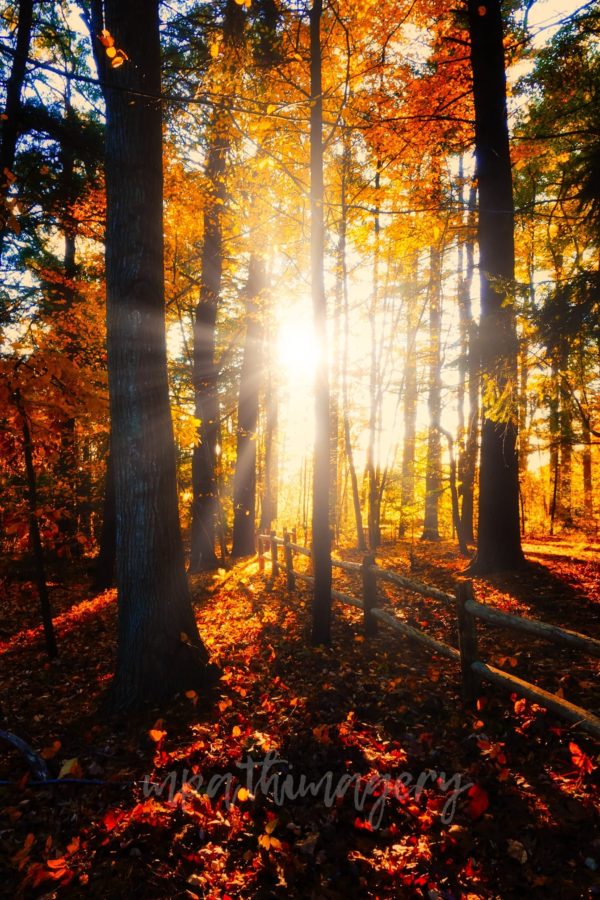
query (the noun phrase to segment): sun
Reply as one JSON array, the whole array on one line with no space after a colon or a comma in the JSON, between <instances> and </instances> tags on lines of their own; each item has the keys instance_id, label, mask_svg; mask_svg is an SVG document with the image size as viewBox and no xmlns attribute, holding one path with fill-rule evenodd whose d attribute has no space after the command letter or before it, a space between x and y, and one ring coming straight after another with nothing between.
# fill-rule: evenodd
<instances>
[{"instance_id":1,"label":"sun","mask_svg":"<svg viewBox=\"0 0 600 900\"><path fill-rule=\"evenodd\" d=\"M285 373L286 379L291 382L295 381L312 384L318 360L318 348L314 333L312 320L310 316L289 314L279 324L277 339L277 357L279 366Z\"/></svg>"}]
</instances>

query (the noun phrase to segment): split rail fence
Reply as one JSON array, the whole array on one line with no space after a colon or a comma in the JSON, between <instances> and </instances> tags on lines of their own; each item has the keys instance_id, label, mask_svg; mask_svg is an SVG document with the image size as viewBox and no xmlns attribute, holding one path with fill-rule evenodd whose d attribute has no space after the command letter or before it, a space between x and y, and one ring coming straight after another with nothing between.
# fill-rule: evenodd
<instances>
[{"instance_id":1,"label":"split rail fence","mask_svg":"<svg viewBox=\"0 0 600 900\"><path fill-rule=\"evenodd\" d=\"M377 634L378 624L382 623L432 651L460 665L464 700L471 701L477 696L480 683L486 681L538 703L594 736L600 739L600 718L558 696L478 659L477 620L514 631L532 635L550 643L600 657L600 641L585 635L532 619L506 613L475 601L471 582L467 580L457 581L453 595L432 586L418 582L376 565L374 555L366 554L361 563L331 558L332 567L358 577L361 583L361 598L332 588L332 598L363 611L365 635L370 636ZM391 612L380 607L377 585L379 580L455 607L459 648L454 647L400 620ZM272 580L285 573L287 589L293 591L298 580L314 584L314 576L294 568L294 554L312 559L312 551L296 542L296 533L292 531L281 538L274 533L258 535L259 571L265 571L266 560L270 561ZM283 552L280 558L279 547Z\"/></svg>"}]
</instances>

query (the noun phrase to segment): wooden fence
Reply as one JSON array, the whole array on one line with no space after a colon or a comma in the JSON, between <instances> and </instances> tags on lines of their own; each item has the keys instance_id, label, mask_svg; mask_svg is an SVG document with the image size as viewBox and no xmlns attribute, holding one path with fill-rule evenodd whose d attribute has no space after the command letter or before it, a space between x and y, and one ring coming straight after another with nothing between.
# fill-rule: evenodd
<instances>
[{"instance_id":1,"label":"wooden fence","mask_svg":"<svg viewBox=\"0 0 600 900\"><path fill-rule=\"evenodd\" d=\"M371 636L377 633L378 623L382 623L432 651L460 664L464 699L469 702L476 697L481 682L486 681L519 694L542 705L564 719L579 726L593 736L600 739L600 718L558 696L478 659L477 620L514 631L526 633L549 642L600 657L600 641L587 636L536 620L505 613L474 600L471 581L457 581L454 595L377 566L373 554L366 554L360 563L331 558L331 566L358 577L361 584L360 598L332 588L332 598L363 611L365 635ZM455 608L459 647L455 648L398 619L393 613L380 607L377 586L379 580L445 603ZM258 536L259 571L264 571L266 560L270 561L272 580L284 573L288 590L294 590L298 579L310 584L314 582L313 576L294 568L294 553L312 559L312 550L296 543L296 533L284 533L283 539L273 532Z\"/></svg>"}]
</instances>

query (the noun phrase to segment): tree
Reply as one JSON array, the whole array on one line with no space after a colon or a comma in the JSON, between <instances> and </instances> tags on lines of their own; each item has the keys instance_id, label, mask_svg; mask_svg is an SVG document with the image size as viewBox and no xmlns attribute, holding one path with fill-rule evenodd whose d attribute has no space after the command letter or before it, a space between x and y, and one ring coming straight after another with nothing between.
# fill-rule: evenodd
<instances>
[{"instance_id":1,"label":"tree","mask_svg":"<svg viewBox=\"0 0 600 900\"><path fill-rule=\"evenodd\" d=\"M257 428L259 408L259 394L261 370L259 353L261 336L260 303L264 292L265 272L263 260L253 255L250 260L248 280L246 291L246 334L239 390L236 460L234 480L234 511L232 556L239 557L253 554L255 550L256 476L257 450Z\"/></svg>"},{"instance_id":2,"label":"tree","mask_svg":"<svg viewBox=\"0 0 600 900\"><path fill-rule=\"evenodd\" d=\"M198 634L186 579L177 503L174 448L167 379L163 262L163 212L161 77L158 0L105 0L106 30L131 61L107 70L105 94L107 115L106 148L107 227L106 232L107 330L111 425L111 449L115 481L117 569L116 576L119 597L117 662L111 705L119 711L162 700L180 689L206 687L208 654Z\"/></svg>"},{"instance_id":3,"label":"tree","mask_svg":"<svg viewBox=\"0 0 600 900\"><path fill-rule=\"evenodd\" d=\"M9 189L14 176L12 172L20 129L19 115L21 110L21 99L33 29L33 0L20 0L18 7L18 19L16 41L10 76L7 84L6 99L2 116L0 132L0 262L5 238L11 217L11 213L7 203Z\"/></svg>"},{"instance_id":4,"label":"tree","mask_svg":"<svg viewBox=\"0 0 600 900\"><path fill-rule=\"evenodd\" d=\"M330 437L329 391L326 340L327 309L324 280L325 229L324 224L323 123L321 21L323 10L322 0L314 0L310 16L310 60L311 82L310 143L311 207L311 283L316 341L319 349L315 378L315 413L316 427L314 456L313 507L312 523L314 586L312 639L314 644L328 644L330 639L331 603L331 539L329 517Z\"/></svg>"},{"instance_id":5,"label":"tree","mask_svg":"<svg viewBox=\"0 0 600 900\"><path fill-rule=\"evenodd\" d=\"M424 524L421 540L439 541L439 504L442 486L440 433L439 429L441 410L441 294L442 272L442 254L439 246L431 246L430 251L430 267L428 291L429 317L429 370L428 403L430 422L428 435Z\"/></svg>"},{"instance_id":6,"label":"tree","mask_svg":"<svg viewBox=\"0 0 600 900\"><path fill-rule=\"evenodd\" d=\"M484 385L479 498L479 518L476 555L469 568L471 573L481 574L520 567L524 564L519 525L519 497L517 444L517 410L512 396L517 390L517 346L514 311L511 293L514 289L514 214L506 100L506 83L501 6L500 0L489 0L484 4L469 0L468 7L475 116L476 173L478 184L478 233L481 299L480 350Z\"/></svg>"}]
</instances>

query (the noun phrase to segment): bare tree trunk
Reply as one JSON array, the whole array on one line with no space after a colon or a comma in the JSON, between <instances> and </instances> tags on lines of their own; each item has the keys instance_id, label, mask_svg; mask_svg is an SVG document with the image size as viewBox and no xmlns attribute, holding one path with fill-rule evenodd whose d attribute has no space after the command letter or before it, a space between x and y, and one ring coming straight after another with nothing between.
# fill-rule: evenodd
<instances>
[{"instance_id":1,"label":"bare tree trunk","mask_svg":"<svg viewBox=\"0 0 600 900\"><path fill-rule=\"evenodd\" d=\"M20 415L22 428L24 457L28 490L27 494L29 511L29 538L34 559L39 600L47 653L50 659L57 657L58 653L48 590L43 547L41 537L37 509L38 505L37 486L37 479L33 459L33 443L29 419L19 389L14 392L15 404Z\"/></svg>"},{"instance_id":2,"label":"bare tree trunk","mask_svg":"<svg viewBox=\"0 0 600 900\"><path fill-rule=\"evenodd\" d=\"M206 169L206 177L209 187L204 216L201 283L199 300L195 310L193 362L193 375L196 417L200 420L198 441L193 451L192 464L192 488L193 492L191 538L190 571L196 572L218 568L218 562L215 550L215 542L219 518L219 502L216 475L216 464L219 424L218 372L215 355L216 323L222 276L222 219L225 196L224 174L229 141L218 110L214 113Z\"/></svg>"},{"instance_id":3,"label":"bare tree trunk","mask_svg":"<svg viewBox=\"0 0 600 900\"><path fill-rule=\"evenodd\" d=\"M477 338L477 327L472 314L471 294L474 269L474 249L476 189L473 185L469 192L467 222L467 235L464 245L465 264L463 269L463 253L459 264L460 278L458 295L461 342L459 373L459 450L457 467L458 475L458 491L461 504L460 518L463 538L468 544L474 542L474 487L477 458L477 447L479 420L479 356ZM464 415L465 395L468 395L468 415Z\"/></svg>"},{"instance_id":4,"label":"bare tree trunk","mask_svg":"<svg viewBox=\"0 0 600 900\"><path fill-rule=\"evenodd\" d=\"M15 48L11 69L6 88L6 101L0 123L0 263L2 258L5 237L9 229L10 211L6 205L20 130L19 116L21 108L21 96L26 73L27 61L30 50L33 20L33 0L19 0L18 9L18 19ZM5 316L0 316L2 322Z\"/></svg>"},{"instance_id":5,"label":"bare tree trunk","mask_svg":"<svg viewBox=\"0 0 600 900\"><path fill-rule=\"evenodd\" d=\"M259 393L261 377L260 345L261 337L261 314L260 305L264 295L266 277L264 261L252 255L250 259L246 303L246 334L240 379L238 409L237 448L233 500L234 512L232 557L252 556L255 549L257 428L259 408Z\"/></svg>"},{"instance_id":6,"label":"bare tree trunk","mask_svg":"<svg viewBox=\"0 0 600 900\"><path fill-rule=\"evenodd\" d=\"M338 277L341 281L344 320L343 335L342 368L341 372L343 413L342 422L344 451L350 477L353 509L357 536L357 548L361 551L366 550L358 481L352 445L349 412L348 369L350 316L349 305L347 259L347 180L351 158L350 142L345 138L345 143L342 164L341 191L341 214L339 226L338 249Z\"/></svg>"},{"instance_id":7,"label":"bare tree trunk","mask_svg":"<svg viewBox=\"0 0 600 900\"><path fill-rule=\"evenodd\" d=\"M106 27L128 54L130 62L107 72L106 183L107 193L106 263L108 368L111 415L111 450L114 464L116 509L117 583L119 598L117 660L111 700L114 709L123 711L162 701L178 691L206 687L208 654L198 634L187 583L179 521L174 444L168 389L164 294L162 136L161 71L158 0L105 0Z\"/></svg>"},{"instance_id":8,"label":"bare tree trunk","mask_svg":"<svg viewBox=\"0 0 600 900\"><path fill-rule=\"evenodd\" d=\"M316 644L328 644L330 640L331 606L331 537L329 525L329 455L330 433L329 389L327 355L327 308L324 283L324 264L325 242L324 217L322 66L321 34L322 0L314 0L310 14L310 47L311 101L310 124L311 220L311 278L315 331L318 353L315 381L315 436L312 531L314 584L312 642Z\"/></svg>"},{"instance_id":9,"label":"bare tree trunk","mask_svg":"<svg viewBox=\"0 0 600 900\"><path fill-rule=\"evenodd\" d=\"M584 494L584 511L586 523L590 523L594 517L593 494L592 463L591 448L591 437L589 423L585 418L583 421L583 436L584 444L582 458L582 467Z\"/></svg>"},{"instance_id":10,"label":"bare tree trunk","mask_svg":"<svg viewBox=\"0 0 600 900\"><path fill-rule=\"evenodd\" d=\"M414 522L415 508L415 461L417 402L418 398L417 387L417 350L416 345L420 319L418 307L418 253L415 251L409 264L408 289L406 298L407 314L406 337L406 351L404 369L404 387L403 410L404 433L401 475L401 504L400 537L406 534L408 521Z\"/></svg>"},{"instance_id":11,"label":"bare tree trunk","mask_svg":"<svg viewBox=\"0 0 600 900\"><path fill-rule=\"evenodd\" d=\"M369 435L366 466L368 485L368 524L369 548L374 551L380 544L380 532L379 521L380 517L378 476L376 459L377 430L379 419L379 402L380 394L378 382L379 377L377 343L377 316L379 301L380 224L379 209L377 204L375 208L374 227L373 273L372 285L371 306L369 315L371 344L370 351L369 417ZM380 173L381 161L376 160L375 191L378 196L380 184Z\"/></svg>"},{"instance_id":12,"label":"bare tree trunk","mask_svg":"<svg viewBox=\"0 0 600 900\"><path fill-rule=\"evenodd\" d=\"M439 526L439 504L442 486L441 481L441 452L439 427L441 412L441 250L437 247L431 247L430 254L429 298L429 394L428 401L430 424L428 437L424 526L421 540L440 541Z\"/></svg>"},{"instance_id":13,"label":"bare tree trunk","mask_svg":"<svg viewBox=\"0 0 600 900\"><path fill-rule=\"evenodd\" d=\"M94 574L91 588L98 593L111 588L114 584L116 549L116 521L114 469L111 450L109 450L106 467L102 526L99 545L99 552L94 567Z\"/></svg>"},{"instance_id":14,"label":"bare tree trunk","mask_svg":"<svg viewBox=\"0 0 600 900\"><path fill-rule=\"evenodd\" d=\"M566 350L561 354L560 393L559 428L560 432L560 467L559 490L559 505L561 524L568 529L573 526L572 509L572 461L573 435L572 424L574 413L570 399L570 392L567 378L564 373L567 363Z\"/></svg>"},{"instance_id":15,"label":"bare tree trunk","mask_svg":"<svg viewBox=\"0 0 600 900\"><path fill-rule=\"evenodd\" d=\"M270 361L272 357L269 344L269 337L267 337L267 349L266 356L269 361L268 365L266 383L264 403L265 409L264 463L263 488L261 495L259 529L260 533L269 533L273 523L277 518L278 478L278 460L277 445L278 423L278 404L276 380Z\"/></svg>"},{"instance_id":16,"label":"bare tree trunk","mask_svg":"<svg viewBox=\"0 0 600 900\"><path fill-rule=\"evenodd\" d=\"M477 0L468 0L468 7L475 114L475 140L479 204L478 239L480 260L481 298L480 349L483 376L488 380L486 395L489 399L490 390L509 402L516 389L517 371L517 346L514 309L510 297L514 282L514 213L506 102L506 83L501 0L488 0L483 7ZM499 417L488 399L484 409L482 432L479 496L479 522L476 555L470 567L471 573L482 574L521 567L525 562L520 541L516 404L509 403L509 413Z\"/></svg>"}]
</instances>

